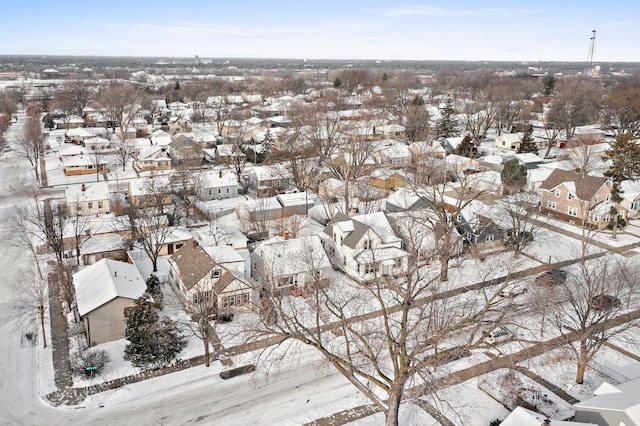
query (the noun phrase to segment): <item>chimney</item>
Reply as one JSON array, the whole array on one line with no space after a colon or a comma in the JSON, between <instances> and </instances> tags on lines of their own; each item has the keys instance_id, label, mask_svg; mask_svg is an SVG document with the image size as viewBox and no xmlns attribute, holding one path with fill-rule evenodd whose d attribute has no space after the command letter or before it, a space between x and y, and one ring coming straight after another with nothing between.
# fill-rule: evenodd
<instances>
[{"instance_id":1,"label":"chimney","mask_svg":"<svg viewBox=\"0 0 640 426\"><path fill-rule=\"evenodd\" d=\"M283 237L285 241L288 240L289 240L289 231L286 231L286 229L283 233Z\"/></svg>"},{"instance_id":2,"label":"chimney","mask_svg":"<svg viewBox=\"0 0 640 426\"><path fill-rule=\"evenodd\" d=\"M198 242L194 239L192 241L192 248L196 248L198 246Z\"/></svg>"},{"instance_id":3,"label":"chimney","mask_svg":"<svg viewBox=\"0 0 640 426\"><path fill-rule=\"evenodd\" d=\"M219 170L219 178L222 178L223 172L222 170Z\"/></svg>"},{"instance_id":4,"label":"chimney","mask_svg":"<svg viewBox=\"0 0 640 426\"><path fill-rule=\"evenodd\" d=\"M118 278L117 277L117 270L115 270L114 273L114 277Z\"/></svg>"},{"instance_id":5,"label":"chimney","mask_svg":"<svg viewBox=\"0 0 640 426\"><path fill-rule=\"evenodd\" d=\"M84 183L83 182L81 188L82 192L85 192L86 191L86 187Z\"/></svg>"},{"instance_id":6,"label":"chimney","mask_svg":"<svg viewBox=\"0 0 640 426\"><path fill-rule=\"evenodd\" d=\"M551 421L547 418L548 419L545 419L541 425L542 426L549 426L551 425Z\"/></svg>"}]
</instances>

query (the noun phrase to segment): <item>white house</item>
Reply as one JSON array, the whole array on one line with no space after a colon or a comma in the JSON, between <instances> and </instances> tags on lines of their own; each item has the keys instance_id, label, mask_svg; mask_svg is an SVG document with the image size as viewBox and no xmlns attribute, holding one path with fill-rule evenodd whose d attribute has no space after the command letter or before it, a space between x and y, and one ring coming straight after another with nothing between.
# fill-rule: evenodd
<instances>
[{"instance_id":1,"label":"white house","mask_svg":"<svg viewBox=\"0 0 640 426\"><path fill-rule=\"evenodd\" d=\"M74 215L78 214L85 216L102 214L106 214L110 213L109 191L107 182L98 182L90 184L84 183L70 186L65 188L65 200L69 214Z\"/></svg>"},{"instance_id":2,"label":"white house","mask_svg":"<svg viewBox=\"0 0 640 426\"><path fill-rule=\"evenodd\" d=\"M267 289L278 290L290 289L294 287L303 287L307 284L316 283L323 279L332 268L329 260L323 248L319 236L313 236L291 239L285 234L285 237L276 237L259 244L251 255L251 276L255 279L260 280Z\"/></svg>"},{"instance_id":3,"label":"white house","mask_svg":"<svg viewBox=\"0 0 640 426\"><path fill-rule=\"evenodd\" d=\"M199 193L200 198L204 201L237 197L238 195L238 185L237 176L232 171L220 169L218 170L208 171L203 173Z\"/></svg>"},{"instance_id":4,"label":"white house","mask_svg":"<svg viewBox=\"0 0 640 426\"><path fill-rule=\"evenodd\" d=\"M73 282L75 289L77 314L84 327L89 346L125 338L125 320L124 313L126 309L134 306L135 300L142 296L146 289L146 284L135 265L110 259L103 259L73 274Z\"/></svg>"},{"instance_id":5,"label":"white house","mask_svg":"<svg viewBox=\"0 0 640 426\"><path fill-rule=\"evenodd\" d=\"M583 422L592 422L599 425L614 426L623 426L640 425L640 379L636 379L616 385L613 385L606 382L596 389L593 397L574 404L576 411L575 420Z\"/></svg>"},{"instance_id":6,"label":"white house","mask_svg":"<svg viewBox=\"0 0 640 426\"><path fill-rule=\"evenodd\" d=\"M402 239L395 234L385 214L381 212L349 217L340 212L327 224L322 235L325 248L328 252L350 277L362 282L369 281L381 276L389 275L393 276L405 273L408 269L408 259L409 253L402 249Z\"/></svg>"}]
</instances>

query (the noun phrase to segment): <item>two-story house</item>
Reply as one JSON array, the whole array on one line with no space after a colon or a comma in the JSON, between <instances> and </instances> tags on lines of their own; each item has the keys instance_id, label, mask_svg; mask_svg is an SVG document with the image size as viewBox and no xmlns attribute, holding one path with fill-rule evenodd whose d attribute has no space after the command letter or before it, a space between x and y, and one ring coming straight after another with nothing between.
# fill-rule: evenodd
<instances>
[{"instance_id":1,"label":"two-story house","mask_svg":"<svg viewBox=\"0 0 640 426\"><path fill-rule=\"evenodd\" d=\"M220 169L219 170L209 171L202 173L201 183L199 186L199 197L204 201L216 200L217 199L232 198L238 196L238 187L237 176L232 171Z\"/></svg>"},{"instance_id":2,"label":"two-story house","mask_svg":"<svg viewBox=\"0 0 640 426\"><path fill-rule=\"evenodd\" d=\"M555 169L541 184L539 191L541 197L540 212L554 218L579 225L596 227L602 229L607 227L611 219L610 210L613 205L611 201L611 184L605 177L584 176L573 171ZM625 220L628 212L624 207L618 207L618 215Z\"/></svg>"},{"instance_id":3,"label":"two-story house","mask_svg":"<svg viewBox=\"0 0 640 426\"><path fill-rule=\"evenodd\" d=\"M349 217L341 213L337 214L326 226L322 235L324 247L334 262L350 276L360 282L367 282L381 276L397 276L406 273L408 269L408 252L402 249L402 239L395 234L385 214L381 212Z\"/></svg>"},{"instance_id":4,"label":"two-story house","mask_svg":"<svg viewBox=\"0 0 640 426\"><path fill-rule=\"evenodd\" d=\"M248 186L250 191L254 193L259 197L266 197L275 195L283 192L289 188L290 184L289 182L290 174L281 167L275 166L256 166L249 171L248 176Z\"/></svg>"},{"instance_id":5,"label":"two-story house","mask_svg":"<svg viewBox=\"0 0 640 426\"><path fill-rule=\"evenodd\" d=\"M233 266L229 269L214 260L206 249L193 240L176 251L168 260L169 274L169 283L177 288L180 294L187 303L196 303L207 302L214 298L218 309L228 312L235 312L251 308L255 301L255 292L252 286L244 281L243 276Z\"/></svg>"},{"instance_id":6,"label":"two-story house","mask_svg":"<svg viewBox=\"0 0 640 426\"><path fill-rule=\"evenodd\" d=\"M259 244L251 254L251 277L260 281L265 288L271 291L289 291L295 287L302 288L310 284L316 284L323 283L328 273L332 269L331 264L322 246L320 239L317 235L292 239L285 233L285 237L275 237Z\"/></svg>"},{"instance_id":7,"label":"two-story house","mask_svg":"<svg viewBox=\"0 0 640 426\"><path fill-rule=\"evenodd\" d=\"M79 215L86 216L110 213L109 189L106 182L95 182L97 183L87 184L83 183L65 188L65 200L68 212L71 216Z\"/></svg>"}]
</instances>

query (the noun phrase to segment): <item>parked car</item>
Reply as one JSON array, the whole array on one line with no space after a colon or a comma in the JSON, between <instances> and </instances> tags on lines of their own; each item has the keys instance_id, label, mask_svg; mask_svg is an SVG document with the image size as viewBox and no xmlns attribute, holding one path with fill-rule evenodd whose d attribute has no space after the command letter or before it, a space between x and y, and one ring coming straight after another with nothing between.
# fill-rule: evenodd
<instances>
[{"instance_id":1,"label":"parked car","mask_svg":"<svg viewBox=\"0 0 640 426\"><path fill-rule=\"evenodd\" d=\"M500 291L499 295L502 297L510 297L512 298L527 293L528 289L524 283L515 283L507 286Z\"/></svg>"},{"instance_id":2,"label":"parked car","mask_svg":"<svg viewBox=\"0 0 640 426\"><path fill-rule=\"evenodd\" d=\"M556 286L562 284L566 281L567 277L567 272L561 269L554 268L547 271L535 278L535 284L542 287L551 287Z\"/></svg>"},{"instance_id":3,"label":"parked car","mask_svg":"<svg viewBox=\"0 0 640 426\"><path fill-rule=\"evenodd\" d=\"M594 309L599 310L608 310L613 308L617 308L621 306L621 302L619 298L611 295L602 294L595 296L591 299L591 304Z\"/></svg>"},{"instance_id":4,"label":"parked car","mask_svg":"<svg viewBox=\"0 0 640 426\"><path fill-rule=\"evenodd\" d=\"M483 340L488 344L492 345L498 342L502 341L507 340L513 337L513 333L507 328L502 326L499 326L494 328L485 330L483 334Z\"/></svg>"}]
</instances>

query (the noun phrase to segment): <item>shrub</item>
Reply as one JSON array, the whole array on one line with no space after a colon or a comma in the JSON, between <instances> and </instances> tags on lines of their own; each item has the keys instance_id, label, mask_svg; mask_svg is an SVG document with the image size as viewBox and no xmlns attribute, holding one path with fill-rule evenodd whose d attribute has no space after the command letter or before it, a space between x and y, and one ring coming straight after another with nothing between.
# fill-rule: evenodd
<instances>
[{"instance_id":1,"label":"shrub","mask_svg":"<svg viewBox=\"0 0 640 426\"><path fill-rule=\"evenodd\" d=\"M95 350L88 350L82 351L76 355L72 361L72 365L73 371L79 374L84 374L88 376L98 374L102 371L104 366L110 361L110 357L106 351L101 349L97 349Z\"/></svg>"}]
</instances>

